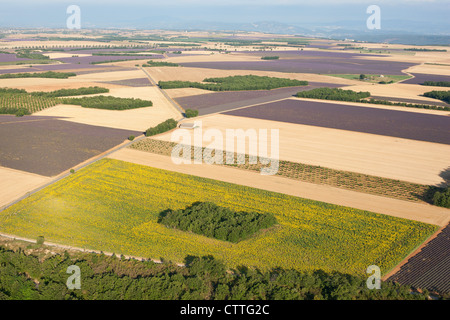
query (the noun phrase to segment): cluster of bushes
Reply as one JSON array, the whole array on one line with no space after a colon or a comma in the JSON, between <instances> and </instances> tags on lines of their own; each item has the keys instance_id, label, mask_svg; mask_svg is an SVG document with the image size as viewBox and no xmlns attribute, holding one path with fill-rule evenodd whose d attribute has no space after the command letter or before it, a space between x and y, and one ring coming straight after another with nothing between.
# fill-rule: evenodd
<instances>
[{"instance_id":1,"label":"cluster of bushes","mask_svg":"<svg viewBox=\"0 0 450 320\"><path fill-rule=\"evenodd\" d=\"M254 90L268 90L285 87L302 86L308 85L308 81L303 81L281 78L262 76L247 75L245 76L232 76L220 78L205 78L202 83L198 82L182 81L160 81L159 85L162 89L183 88L196 88L214 91L231 91Z\"/></svg>"},{"instance_id":2,"label":"cluster of bushes","mask_svg":"<svg viewBox=\"0 0 450 320\"><path fill-rule=\"evenodd\" d=\"M260 58L263 60L278 60L279 58L279 56L264 56Z\"/></svg>"},{"instance_id":3,"label":"cluster of bushes","mask_svg":"<svg viewBox=\"0 0 450 320\"><path fill-rule=\"evenodd\" d=\"M74 73L63 72L59 72L47 71L49 72L35 73L24 73L4 74L0 75L0 79L21 78L51 78L62 79L66 79L70 77L76 76L76 74Z\"/></svg>"},{"instance_id":4,"label":"cluster of bushes","mask_svg":"<svg viewBox=\"0 0 450 320\"><path fill-rule=\"evenodd\" d=\"M298 97L305 98L317 99L332 100L341 101L360 102L362 99L370 97L370 92L357 92L350 90L345 90L337 88L319 88L313 89L308 91L298 92L296 96Z\"/></svg>"},{"instance_id":5,"label":"cluster of bushes","mask_svg":"<svg viewBox=\"0 0 450 320\"><path fill-rule=\"evenodd\" d=\"M434 205L447 208L450 208L450 187L448 187L440 191L436 191L434 195L432 200Z\"/></svg>"},{"instance_id":6,"label":"cluster of bushes","mask_svg":"<svg viewBox=\"0 0 450 320\"><path fill-rule=\"evenodd\" d=\"M421 85L429 86L433 86L446 87L450 87L450 81L426 81Z\"/></svg>"},{"instance_id":7,"label":"cluster of bushes","mask_svg":"<svg viewBox=\"0 0 450 320\"><path fill-rule=\"evenodd\" d=\"M173 119L169 119L161 123L154 127L147 129L145 133L146 136L151 136L169 131L177 127L177 121Z\"/></svg>"},{"instance_id":8,"label":"cluster of bushes","mask_svg":"<svg viewBox=\"0 0 450 320\"><path fill-rule=\"evenodd\" d=\"M165 66L176 67L180 66L178 64L164 61L155 61L151 60L146 63L148 64L144 64L141 66L146 67L158 67Z\"/></svg>"},{"instance_id":9,"label":"cluster of bushes","mask_svg":"<svg viewBox=\"0 0 450 320\"><path fill-rule=\"evenodd\" d=\"M262 214L254 212L237 212L210 202L198 202L182 210L167 210L161 213L158 222L167 226L174 228L199 234L220 240L236 243L249 237L262 229L269 228L276 224L276 218L271 214Z\"/></svg>"},{"instance_id":10,"label":"cluster of bushes","mask_svg":"<svg viewBox=\"0 0 450 320\"><path fill-rule=\"evenodd\" d=\"M41 260L37 254L26 254L21 248L15 251L0 246L0 300L315 300L425 300L429 295L428 291L411 293L411 288L390 282L382 282L380 290L369 290L366 284L367 278L363 276L355 276L336 272L328 273L320 270L304 272L278 268L263 272L245 267L227 271L225 265L211 256L196 257L188 255L185 259L186 267L181 267L169 262L158 264L148 260L143 261L101 254L87 253L68 253L56 254ZM69 290L66 284L69 276L66 272L68 267L74 265L79 267L81 271L81 290Z\"/></svg>"},{"instance_id":11,"label":"cluster of bushes","mask_svg":"<svg viewBox=\"0 0 450 320\"><path fill-rule=\"evenodd\" d=\"M132 98L121 98L110 96L96 96L92 97L70 98L61 98L61 103L66 104L75 105L79 105L85 108L110 109L108 110L123 110L140 108L145 107L149 107L153 105L151 101L144 100Z\"/></svg>"},{"instance_id":12,"label":"cluster of bushes","mask_svg":"<svg viewBox=\"0 0 450 320\"><path fill-rule=\"evenodd\" d=\"M450 91L430 91L432 92L428 92L424 93L424 96L427 97L441 100L447 103L450 103Z\"/></svg>"},{"instance_id":13,"label":"cluster of bushes","mask_svg":"<svg viewBox=\"0 0 450 320\"><path fill-rule=\"evenodd\" d=\"M199 113L198 110L188 109L186 109L185 112L186 119L187 118L197 117Z\"/></svg>"},{"instance_id":14,"label":"cluster of bushes","mask_svg":"<svg viewBox=\"0 0 450 320\"><path fill-rule=\"evenodd\" d=\"M30 94L34 96L51 97L65 97L70 96L87 95L91 94L108 93L109 89L96 86L94 87L85 87L74 89L62 89L54 91L48 92L33 92Z\"/></svg>"}]
</instances>

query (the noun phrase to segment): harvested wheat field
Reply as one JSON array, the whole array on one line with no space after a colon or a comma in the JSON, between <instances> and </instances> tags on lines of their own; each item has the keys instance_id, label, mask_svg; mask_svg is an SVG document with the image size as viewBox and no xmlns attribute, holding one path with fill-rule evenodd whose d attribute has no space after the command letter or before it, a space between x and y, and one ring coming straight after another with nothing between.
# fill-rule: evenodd
<instances>
[{"instance_id":1,"label":"harvested wheat field","mask_svg":"<svg viewBox=\"0 0 450 320\"><path fill-rule=\"evenodd\" d=\"M51 178L39 175L26 172L3 167L0 167L0 190L3 190L0 194L0 209L4 206L19 198L29 192L49 182Z\"/></svg>"},{"instance_id":2,"label":"harvested wheat field","mask_svg":"<svg viewBox=\"0 0 450 320\"><path fill-rule=\"evenodd\" d=\"M440 174L448 168L448 159L450 159L450 146L442 144L418 141L357 132L259 119L216 114L196 118L195 120L201 120L203 132L208 129L217 129L221 131L224 138L226 129L268 129L268 153L271 154L270 143L270 129L279 129L279 153L280 159L289 161L321 166L329 168L412 182L427 185L439 184L444 182ZM156 139L171 141L171 133L160 134ZM212 142L204 140L203 146L207 146ZM226 146L225 137L222 145ZM194 120L187 120L187 122L193 122ZM194 131L188 131L192 135ZM245 152L249 153L248 147Z\"/></svg>"}]
</instances>

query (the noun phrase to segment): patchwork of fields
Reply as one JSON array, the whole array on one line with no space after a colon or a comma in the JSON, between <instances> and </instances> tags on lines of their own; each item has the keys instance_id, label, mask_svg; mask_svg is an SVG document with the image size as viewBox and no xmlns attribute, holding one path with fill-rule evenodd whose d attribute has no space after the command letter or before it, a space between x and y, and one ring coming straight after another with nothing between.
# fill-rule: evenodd
<instances>
[{"instance_id":1,"label":"patchwork of fields","mask_svg":"<svg viewBox=\"0 0 450 320\"><path fill-rule=\"evenodd\" d=\"M320 269L362 274L369 264L378 264L384 273L391 269L407 254L436 230L435 226L289 196L152 168L109 159L100 161L41 191L0 213L2 232L33 238L43 235L49 241L91 249L156 258L161 258L181 262L187 254L198 255L212 254L225 261L230 268L245 265L254 266L264 270L275 266L305 270ZM165 227L156 223L158 215L162 210L183 208L197 201L210 201L234 210L269 212L276 216L279 227L236 244L229 243Z\"/></svg>"},{"instance_id":2,"label":"patchwork of fields","mask_svg":"<svg viewBox=\"0 0 450 320\"><path fill-rule=\"evenodd\" d=\"M449 106L445 102L423 96L426 91L449 89L422 85L424 81L450 81L447 53L404 51L409 47L365 43L361 50L353 43L301 38L272 43L268 34L226 34L212 41L209 34L175 33L168 36L151 34L129 41L66 40L36 41L33 37L0 41L0 74L54 71L75 73L67 79L45 78L22 78L0 79L0 87L27 90L22 96L7 96L2 105L26 106L33 115L21 117L0 114L0 209L0 233L35 240L41 236L54 244L180 263L189 255L200 256L211 255L225 263L228 268L243 266L267 270L277 267L305 271L317 269L363 275L369 265L378 265L385 276L450 219L450 210L432 205L432 192L450 183L450 118L445 111L356 103L320 101L294 98L296 92L326 87L370 92L373 97L386 100ZM280 170L278 176L253 178L261 167L244 164L231 166L183 165L175 168L169 156L173 146L171 131L144 140L141 133L169 119L186 122L201 121L202 129L224 133L229 129L279 129ZM274 214L279 224L236 244L166 227L156 222L160 213L168 209L182 209L198 201L210 201L233 210ZM450 272L445 253L449 249L448 228L389 279L426 288L448 290L447 277L436 276ZM76 105L62 105L57 98L41 98L31 93L90 87L102 86L107 97L150 100L153 106L120 111L86 108ZM205 89L206 78L249 76L271 77L310 82L307 86L262 90L212 92ZM202 82L197 88L176 88L164 90L161 81L181 81ZM102 159L105 152L139 136L139 142ZM411 75L410 79L382 85L377 79L402 79ZM200 116L184 120L188 109L198 110ZM144 65L152 59L165 62L165 66ZM360 74L375 76L369 82ZM203 136L204 147L211 142ZM81 167L69 175L68 169Z\"/></svg>"}]
</instances>

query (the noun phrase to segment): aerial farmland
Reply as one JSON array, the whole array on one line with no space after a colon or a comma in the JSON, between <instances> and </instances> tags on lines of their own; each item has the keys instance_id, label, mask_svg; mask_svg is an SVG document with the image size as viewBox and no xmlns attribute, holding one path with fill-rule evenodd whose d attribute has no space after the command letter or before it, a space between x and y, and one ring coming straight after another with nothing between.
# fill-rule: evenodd
<instances>
[{"instance_id":1,"label":"aerial farmland","mask_svg":"<svg viewBox=\"0 0 450 320\"><path fill-rule=\"evenodd\" d=\"M446 46L433 46L421 51L417 46L369 43L254 32L140 31L138 35L128 30L85 30L68 38L62 29L47 33L33 29L0 37L0 263L15 254L41 261L60 259L64 269L78 260L91 275L84 290L71 294L65 283L65 270L48 271L57 288L29 288L32 299L49 298L110 299L96 291L95 277L104 277L100 260L111 266L113 277L121 273L135 287L138 277L150 282L151 291L127 292L112 299L242 299L332 299L336 298L303 286L303 282L263 282L275 275L298 277L351 277L358 286L354 299L443 299L449 296L450 270L449 258L450 108L448 89L450 78L450 53ZM45 275L25 270L26 262L16 271L0 272L0 298L16 298L6 280L26 274L38 283ZM383 289L396 293L391 296L365 288L369 265L380 269ZM223 272L218 281L194 274L194 270L219 265ZM232 283L240 280L246 269L246 276L262 283L258 293L244 283L238 293ZM170 291L153 284L158 274L164 274ZM270 165L276 166L276 172L261 174ZM173 150L190 151L183 158ZM216 161L210 164L204 155L211 154ZM244 133L240 136L228 136L230 131ZM189 218L196 212L201 218Z\"/></svg>"}]
</instances>

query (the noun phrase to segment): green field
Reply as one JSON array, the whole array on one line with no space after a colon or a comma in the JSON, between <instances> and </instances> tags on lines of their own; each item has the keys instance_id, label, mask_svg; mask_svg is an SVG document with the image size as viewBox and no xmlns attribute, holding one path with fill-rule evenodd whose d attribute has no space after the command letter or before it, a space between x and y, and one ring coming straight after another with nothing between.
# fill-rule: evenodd
<instances>
[{"instance_id":1,"label":"green field","mask_svg":"<svg viewBox=\"0 0 450 320\"><path fill-rule=\"evenodd\" d=\"M235 268L240 265L253 266L266 270L274 267L293 268L304 271L319 269L357 274L363 274L369 265L378 265L385 274L415 248L437 230L436 226L290 196L198 177L191 176L110 159L103 159L44 189L0 213L0 232L34 239L43 235L47 241L108 252L180 262L188 255L202 256L210 254L224 261L228 267ZM165 227L157 223L159 212L168 209L182 209L197 201L210 201L233 210L274 214L279 226L235 244Z\"/></svg>"},{"instance_id":2,"label":"green field","mask_svg":"<svg viewBox=\"0 0 450 320\"><path fill-rule=\"evenodd\" d=\"M359 80L363 82L376 83L378 83L382 81L388 82L393 81L394 83L400 81L405 80L411 78L411 76L405 75L384 75L384 77L380 77L380 75L368 74L365 76L368 77L364 80L360 80L360 75L358 74L328 74L328 76L338 77L341 78L353 80Z\"/></svg>"}]
</instances>

